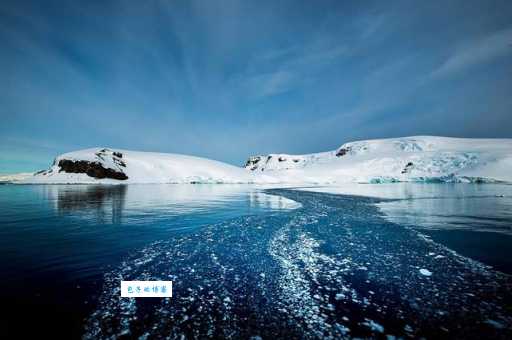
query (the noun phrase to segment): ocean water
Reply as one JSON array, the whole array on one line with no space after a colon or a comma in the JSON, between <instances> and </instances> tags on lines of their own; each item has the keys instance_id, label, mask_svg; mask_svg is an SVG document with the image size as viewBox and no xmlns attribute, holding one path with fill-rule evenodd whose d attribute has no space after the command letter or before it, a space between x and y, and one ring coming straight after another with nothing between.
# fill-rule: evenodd
<instances>
[{"instance_id":1,"label":"ocean water","mask_svg":"<svg viewBox=\"0 0 512 340\"><path fill-rule=\"evenodd\" d=\"M0 311L0 338L50 335L54 338L60 335L64 338L80 338L83 333L83 320L90 311L102 289L105 274L133 252L155 241L188 234L207 225L241 216L258 215L297 208L298 204L285 198L266 194L254 187L231 185L142 185L120 186L58 185L0 185L0 300L2 304Z\"/></svg>"},{"instance_id":2,"label":"ocean water","mask_svg":"<svg viewBox=\"0 0 512 340\"><path fill-rule=\"evenodd\" d=\"M481 185L469 184L438 184L402 183L400 184L371 184L359 185L349 184L333 187L320 187L303 189L318 192L357 195L385 198L389 199L376 204L385 215L387 220L403 226L412 228L458 252L459 253L492 266L496 269L512 275L512 254L511 250L512 242L512 185L494 184Z\"/></svg>"},{"instance_id":3,"label":"ocean water","mask_svg":"<svg viewBox=\"0 0 512 340\"><path fill-rule=\"evenodd\" d=\"M305 191L222 185L40 186L0 185L0 246L1 294L0 332L4 338L48 335L67 338L200 338L248 338L253 337L312 338L375 337L388 335L436 338L510 338L512 321L512 283L509 260L511 191L509 186L478 186L393 184L336 188L309 188ZM173 298L130 299L119 297L120 280L173 280L174 286Z\"/></svg>"}]
</instances>

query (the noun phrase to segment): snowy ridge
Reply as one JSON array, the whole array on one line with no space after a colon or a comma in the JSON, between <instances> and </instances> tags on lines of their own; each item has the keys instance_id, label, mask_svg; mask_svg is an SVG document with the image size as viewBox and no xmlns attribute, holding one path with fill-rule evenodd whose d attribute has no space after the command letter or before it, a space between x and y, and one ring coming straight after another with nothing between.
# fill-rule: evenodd
<instances>
[{"instance_id":1,"label":"snowy ridge","mask_svg":"<svg viewBox=\"0 0 512 340\"><path fill-rule=\"evenodd\" d=\"M254 172L260 172L281 182L312 183L338 183L349 182L372 183L407 181L472 182L512 182L512 139L478 139L423 136L410 137L369 140L346 143L334 151L307 155L273 155L253 157L246 163L246 168Z\"/></svg>"},{"instance_id":2,"label":"snowy ridge","mask_svg":"<svg viewBox=\"0 0 512 340\"><path fill-rule=\"evenodd\" d=\"M352 182L362 183L409 182L512 182L512 139L477 139L422 136L358 141L344 144L334 151L302 155L274 154L250 157L243 169L217 161L186 155L130 151L116 149L96 148L67 153L56 158L49 170L39 172L25 179L21 179L18 183L243 183L272 184L281 183L304 184L328 184Z\"/></svg>"}]
</instances>

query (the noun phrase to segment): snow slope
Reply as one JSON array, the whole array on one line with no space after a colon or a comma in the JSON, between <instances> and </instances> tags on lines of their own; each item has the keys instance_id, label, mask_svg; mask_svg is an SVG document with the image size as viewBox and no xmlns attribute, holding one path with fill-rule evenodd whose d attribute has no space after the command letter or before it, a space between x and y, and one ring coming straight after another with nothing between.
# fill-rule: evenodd
<instances>
[{"instance_id":1,"label":"snow slope","mask_svg":"<svg viewBox=\"0 0 512 340\"><path fill-rule=\"evenodd\" d=\"M18 182L25 183L206 183L309 184L328 184L352 182L363 183L377 183L407 181L420 182L512 182L512 139L473 139L421 136L398 138L370 140L347 143L333 151L303 155L274 154L249 158L244 169L216 161L184 155L142 152L96 148L67 153L57 157L50 169Z\"/></svg>"},{"instance_id":2,"label":"snow slope","mask_svg":"<svg viewBox=\"0 0 512 340\"><path fill-rule=\"evenodd\" d=\"M245 167L251 171L263 173L280 182L317 183L321 184L350 182L371 183L408 181L473 182L488 182L503 181L512 182L512 139L478 139L423 136L369 140L346 143L334 151L307 155L297 155L275 154L251 157Z\"/></svg>"},{"instance_id":3,"label":"snow slope","mask_svg":"<svg viewBox=\"0 0 512 340\"><path fill-rule=\"evenodd\" d=\"M243 169L217 161L197 157L174 154L143 152L103 148L93 148L64 154L57 157L49 170L37 173L31 177L21 182L26 183L246 183L251 182L252 175ZM62 160L74 162L84 161L106 169L111 169L114 174L124 174L127 179L99 178L93 177L85 173L72 173L64 171L60 165ZM78 169L70 168L74 171L81 171Z\"/></svg>"}]
</instances>

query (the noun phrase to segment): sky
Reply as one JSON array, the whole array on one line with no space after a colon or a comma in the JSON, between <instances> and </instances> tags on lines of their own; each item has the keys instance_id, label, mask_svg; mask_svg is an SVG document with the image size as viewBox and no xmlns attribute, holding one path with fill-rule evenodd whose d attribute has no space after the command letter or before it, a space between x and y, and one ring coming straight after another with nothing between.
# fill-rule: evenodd
<instances>
[{"instance_id":1,"label":"sky","mask_svg":"<svg viewBox=\"0 0 512 340\"><path fill-rule=\"evenodd\" d=\"M298 1L276 0L164 1L59 1L1 0L0 5L0 174L46 169L57 154L97 146L135 150L189 154L242 165L249 155L272 153L300 154L333 150L345 142L363 139L421 135L438 135L460 137L512 137L512 1Z\"/></svg>"}]
</instances>

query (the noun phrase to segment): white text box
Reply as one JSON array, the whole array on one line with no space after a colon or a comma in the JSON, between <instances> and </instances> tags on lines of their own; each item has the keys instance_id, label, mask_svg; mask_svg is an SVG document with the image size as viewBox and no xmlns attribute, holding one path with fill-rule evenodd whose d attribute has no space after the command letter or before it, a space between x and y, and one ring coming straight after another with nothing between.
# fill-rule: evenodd
<instances>
[{"instance_id":1,"label":"white text box","mask_svg":"<svg viewBox=\"0 0 512 340\"><path fill-rule=\"evenodd\" d=\"M172 281L121 281L121 297L172 297Z\"/></svg>"}]
</instances>

